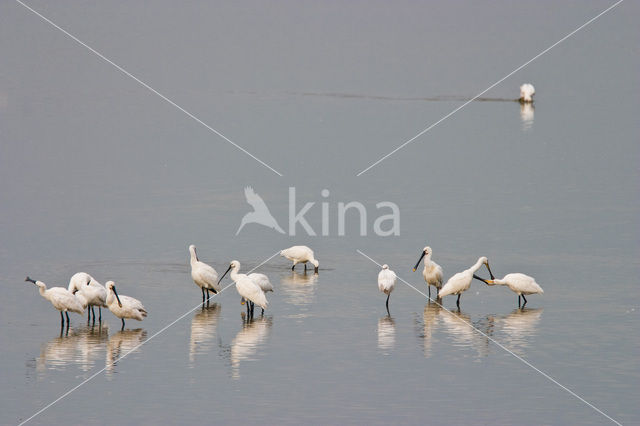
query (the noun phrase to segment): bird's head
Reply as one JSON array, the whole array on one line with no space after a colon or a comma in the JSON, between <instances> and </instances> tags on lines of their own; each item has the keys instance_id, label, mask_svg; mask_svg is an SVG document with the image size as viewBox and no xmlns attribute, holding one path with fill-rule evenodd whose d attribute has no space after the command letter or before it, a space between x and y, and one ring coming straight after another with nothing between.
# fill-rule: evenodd
<instances>
[{"instance_id":1,"label":"bird's head","mask_svg":"<svg viewBox=\"0 0 640 426\"><path fill-rule=\"evenodd\" d=\"M413 269L414 273L416 271L420 263L425 256L429 259L430 259L432 253L432 249L428 246L425 246L422 251L420 256Z\"/></svg>"},{"instance_id":2,"label":"bird's head","mask_svg":"<svg viewBox=\"0 0 640 426\"><path fill-rule=\"evenodd\" d=\"M314 259L310 262L314 265L314 273L316 273L317 275L319 268L319 264L318 260Z\"/></svg>"},{"instance_id":3,"label":"bird's head","mask_svg":"<svg viewBox=\"0 0 640 426\"><path fill-rule=\"evenodd\" d=\"M106 287L108 291L113 291L114 294L118 302L119 307L122 307L122 304L120 299L116 290L115 284L113 281L109 281L106 283Z\"/></svg>"}]
</instances>

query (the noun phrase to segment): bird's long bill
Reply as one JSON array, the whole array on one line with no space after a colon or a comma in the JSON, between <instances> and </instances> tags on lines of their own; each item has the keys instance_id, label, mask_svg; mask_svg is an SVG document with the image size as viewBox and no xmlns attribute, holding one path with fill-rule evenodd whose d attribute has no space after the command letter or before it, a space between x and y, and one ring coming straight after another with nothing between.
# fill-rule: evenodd
<instances>
[{"instance_id":1,"label":"bird's long bill","mask_svg":"<svg viewBox=\"0 0 640 426\"><path fill-rule=\"evenodd\" d=\"M496 279L495 278L490 268L488 261L487 260L486 266L489 272L491 279L492 280Z\"/></svg>"},{"instance_id":2,"label":"bird's long bill","mask_svg":"<svg viewBox=\"0 0 640 426\"><path fill-rule=\"evenodd\" d=\"M231 264L219 280L218 283L219 284L229 271L231 268Z\"/></svg>"},{"instance_id":3,"label":"bird's long bill","mask_svg":"<svg viewBox=\"0 0 640 426\"><path fill-rule=\"evenodd\" d=\"M417 262L413 268L413 272L415 272L417 269L420 263L425 255L425 252L423 251L420 257Z\"/></svg>"},{"instance_id":4,"label":"bird's long bill","mask_svg":"<svg viewBox=\"0 0 640 426\"><path fill-rule=\"evenodd\" d=\"M493 283L490 284L489 281L482 278L474 274L473 273L473 278L474 278L483 282L489 285L492 285Z\"/></svg>"},{"instance_id":5,"label":"bird's long bill","mask_svg":"<svg viewBox=\"0 0 640 426\"><path fill-rule=\"evenodd\" d=\"M113 286L112 289L115 295L119 305L119 307L122 307L122 304L120 300L117 292L115 286Z\"/></svg>"},{"instance_id":6,"label":"bird's long bill","mask_svg":"<svg viewBox=\"0 0 640 426\"><path fill-rule=\"evenodd\" d=\"M25 282L30 282L34 284L36 284L36 281L27 276L25 279Z\"/></svg>"}]
</instances>

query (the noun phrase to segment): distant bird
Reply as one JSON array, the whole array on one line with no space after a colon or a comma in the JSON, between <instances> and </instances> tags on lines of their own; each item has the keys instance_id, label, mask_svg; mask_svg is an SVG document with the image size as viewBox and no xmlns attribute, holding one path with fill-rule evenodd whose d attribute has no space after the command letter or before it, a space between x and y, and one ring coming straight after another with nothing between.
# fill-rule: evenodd
<instances>
[{"instance_id":1,"label":"distant bird","mask_svg":"<svg viewBox=\"0 0 640 426\"><path fill-rule=\"evenodd\" d=\"M107 295L106 304L111 312L122 321L122 326L121 330L124 330L125 324L125 318L131 318L140 321L147 316L147 312L141 302L137 299L125 295L119 296L116 290L115 283L111 281L106 282Z\"/></svg>"},{"instance_id":2,"label":"distant bird","mask_svg":"<svg viewBox=\"0 0 640 426\"><path fill-rule=\"evenodd\" d=\"M24 281L34 283L39 289L40 295L50 302L60 313L61 319L61 327L64 327L64 319L63 312L66 317L67 323L67 329L70 323L68 313L68 311L74 312L82 315L84 311L82 304L70 291L62 287L54 287L47 289L46 284L40 281L36 281L28 277Z\"/></svg>"},{"instance_id":3,"label":"distant bird","mask_svg":"<svg viewBox=\"0 0 640 426\"><path fill-rule=\"evenodd\" d=\"M312 263L315 266L314 273L318 273L319 263L314 257L314 253L309 247L305 246L292 246L292 247L285 249L280 252L280 255L288 259L289 260L293 261L293 265L291 269L294 270L295 266L299 263L304 263L305 267L305 271L307 269L306 264L308 262Z\"/></svg>"},{"instance_id":4,"label":"distant bird","mask_svg":"<svg viewBox=\"0 0 640 426\"><path fill-rule=\"evenodd\" d=\"M243 301L248 301L247 308L249 315L252 316L254 304L256 304L262 308L262 314L268 305L268 303L265 294L261 287L248 276L245 274L239 274L240 264L237 260L233 260L228 268L218 282L219 284L230 270L231 270L230 278L236 283L236 289L241 296Z\"/></svg>"},{"instance_id":5,"label":"distant bird","mask_svg":"<svg viewBox=\"0 0 640 426\"><path fill-rule=\"evenodd\" d=\"M394 289L397 278L395 273L389 269L388 265L384 264L378 276L378 287L380 291L387 295L386 303L386 307L389 314L389 306L388 308L389 298L391 293Z\"/></svg>"},{"instance_id":6,"label":"distant bird","mask_svg":"<svg viewBox=\"0 0 640 426\"><path fill-rule=\"evenodd\" d=\"M274 288L267 275L260 273L252 273L247 276L254 281L262 290L265 294L270 291L273 292Z\"/></svg>"},{"instance_id":7,"label":"distant bird","mask_svg":"<svg viewBox=\"0 0 640 426\"><path fill-rule=\"evenodd\" d=\"M527 83L520 86L520 93L519 102L524 103L529 103L533 102L533 97L535 94L535 89L533 85L528 83Z\"/></svg>"},{"instance_id":8,"label":"distant bird","mask_svg":"<svg viewBox=\"0 0 640 426\"><path fill-rule=\"evenodd\" d=\"M190 245L189 247L190 255L191 275L195 284L201 288L202 292L202 301L205 302L205 290L206 292L206 300L209 301L209 293L210 289L216 295L221 289L218 283L218 274L214 268L198 259L195 245Z\"/></svg>"},{"instance_id":9,"label":"distant bird","mask_svg":"<svg viewBox=\"0 0 640 426\"><path fill-rule=\"evenodd\" d=\"M482 280L491 286L496 285L506 285L511 290L518 295L518 305L520 308L520 296L524 301L522 307L526 306L527 300L524 295L537 294L543 294L544 292L542 288L538 285L533 277L520 273L513 273L505 275L502 279Z\"/></svg>"},{"instance_id":10,"label":"distant bird","mask_svg":"<svg viewBox=\"0 0 640 426\"><path fill-rule=\"evenodd\" d=\"M89 308L87 321L91 319L91 314L93 314L93 321L95 324L95 317L94 306L99 306L99 322L101 322L101 307L106 307L106 301L107 293L105 288L89 274L84 272L78 272L71 277L68 288L69 291L77 295L76 291L81 293L87 301Z\"/></svg>"},{"instance_id":11,"label":"distant bird","mask_svg":"<svg viewBox=\"0 0 640 426\"><path fill-rule=\"evenodd\" d=\"M468 269L452 276L442 288L439 292L439 297L444 297L448 295L458 295L456 303L457 307L460 308L460 295L469 288L474 276L475 272L485 265L489 272L492 280L494 277L489 266L488 259L485 257L480 257L476 263Z\"/></svg>"},{"instance_id":12,"label":"distant bird","mask_svg":"<svg viewBox=\"0 0 640 426\"><path fill-rule=\"evenodd\" d=\"M432 286L436 287L436 298L439 299L438 293L443 284L443 271L441 266L431 260L432 250L429 246L423 248L421 256L413 269L414 273L424 257L424 262L423 277L428 287L428 294L430 298L430 287Z\"/></svg>"},{"instance_id":13,"label":"distant bird","mask_svg":"<svg viewBox=\"0 0 640 426\"><path fill-rule=\"evenodd\" d=\"M285 232L278 224L276 220L272 215L262 198L250 187L246 187L244 191L247 203L252 206L254 211L248 213L242 218L240 226L235 234L238 235L245 225L251 223L256 223L273 229L284 235Z\"/></svg>"}]
</instances>

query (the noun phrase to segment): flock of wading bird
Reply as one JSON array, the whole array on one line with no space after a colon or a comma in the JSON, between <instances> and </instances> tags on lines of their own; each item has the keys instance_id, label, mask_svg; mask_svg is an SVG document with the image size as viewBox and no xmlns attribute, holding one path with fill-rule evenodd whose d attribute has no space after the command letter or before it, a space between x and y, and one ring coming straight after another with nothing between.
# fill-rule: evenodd
<instances>
[{"instance_id":1,"label":"flock of wading bird","mask_svg":"<svg viewBox=\"0 0 640 426\"><path fill-rule=\"evenodd\" d=\"M506 275L501 279L496 279L491 271L487 257L480 257L470 268L455 274L443 285L443 268L431 259L432 249L427 245L423 250L413 269L414 273L424 258L423 277L427 285L429 297L431 296L431 286L436 287L436 300L441 301L442 297L450 295L457 295L456 306L460 310L460 298L463 293L470 288L472 280L476 279L485 283L490 286L497 285L505 285L518 295L518 307L524 308L527 302L525 295L542 294L543 290L536 282L534 278L521 273L511 273ZM387 295L386 304L387 312L389 312L389 296L394 289L397 278L396 274L385 264L378 276L378 287L380 291ZM482 266L486 266L491 279L485 279L475 274ZM521 304L521 297L524 303Z\"/></svg>"},{"instance_id":2,"label":"flock of wading bird","mask_svg":"<svg viewBox=\"0 0 640 426\"><path fill-rule=\"evenodd\" d=\"M47 288L45 283L27 277L25 281L35 284L39 289L41 296L48 300L60 312L62 328L66 322L69 328L69 311L81 314L87 309L87 321L96 320L94 307L98 307L99 314L98 321L102 322L101 308L106 307L122 321L122 330L125 326L125 319L133 319L141 321L148 315L141 301L132 297L118 294L114 281L109 281L103 286L88 273L78 272L71 277L68 288L58 287ZM505 285L518 295L518 306L525 306L527 302L525 295L542 294L543 290L532 277L519 273L507 274L503 279L495 279L486 257L480 257L474 265L467 269L454 275L443 285L443 269L432 260L432 249L426 246L413 269L414 273L424 259L423 276L428 288L428 295L431 296L431 287L436 287L436 301L447 295L457 295L456 306L460 309L460 298L463 292L469 289L473 278L490 285ZM275 289L265 274L258 273L240 274L240 263L236 260L231 261L228 268L220 278L213 267L199 260L195 245L190 245L189 250L190 254L191 276L194 282L202 290L202 304L210 302L210 293L217 294L222 290L221 282L228 272L241 298L241 304L246 305L247 315L253 317L255 305L260 306L262 314L268 305L266 293ZM280 251L280 255L293 262L292 271L299 262L303 264L306 272L308 262L314 266L314 274L318 273L319 263L311 249L306 246L294 246ZM386 307L389 312L389 299L398 277L385 263L378 275L378 289L387 295ZM475 273L485 265L492 279L483 279Z\"/></svg>"}]
</instances>

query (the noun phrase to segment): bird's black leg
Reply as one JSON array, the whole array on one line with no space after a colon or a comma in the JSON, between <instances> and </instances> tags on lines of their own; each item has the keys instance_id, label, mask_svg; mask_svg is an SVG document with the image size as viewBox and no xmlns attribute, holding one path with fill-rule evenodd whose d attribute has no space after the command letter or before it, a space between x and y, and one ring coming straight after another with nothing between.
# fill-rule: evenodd
<instances>
[{"instance_id":1,"label":"bird's black leg","mask_svg":"<svg viewBox=\"0 0 640 426\"><path fill-rule=\"evenodd\" d=\"M389 293L386 300L386 305L387 311L389 311L389 307L388 307L390 295L390 293Z\"/></svg>"},{"instance_id":2,"label":"bird's black leg","mask_svg":"<svg viewBox=\"0 0 640 426\"><path fill-rule=\"evenodd\" d=\"M524 302L522 306L523 309L524 307L527 303L527 299L525 298L524 294L522 294L522 298Z\"/></svg>"},{"instance_id":3,"label":"bird's black leg","mask_svg":"<svg viewBox=\"0 0 640 426\"><path fill-rule=\"evenodd\" d=\"M61 330L64 326L64 318L63 313L64 312L60 311L61 321Z\"/></svg>"},{"instance_id":4,"label":"bird's black leg","mask_svg":"<svg viewBox=\"0 0 640 426\"><path fill-rule=\"evenodd\" d=\"M436 300L440 299L439 298L439 290L436 286Z\"/></svg>"},{"instance_id":5,"label":"bird's black leg","mask_svg":"<svg viewBox=\"0 0 640 426\"><path fill-rule=\"evenodd\" d=\"M95 312L94 307L95 306L91 305L91 310L93 318L92 324L95 325Z\"/></svg>"},{"instance_id":6,"label":"bird's black leg","mask_svg":"<svg viewBox=\"0 0 640 426\"><path fill-rule=\"evenodd\" d=\"M460 303L459 305L460 299L461 294L458 294L458 295L457 299L456 304L459 310L460 307Z\"/></svg>"},{"instance_id":7,"label":"bird's black leg","mask_svg":"<svg viewBox=\"0 0 640 426\"><path fill-rule=\"evenodd\" d=\"M201 288L202 292L202 302L204 305L205 301L205 290L202 286Z\"/></svg>"},{"instance_id":8,"label":"bird's black leg","mask_svg":"<svg viewBox=\"0 0 640 426\"><path fill-rule=\"evenodd\" d=\"M520 309L521 305L521 297L522 296L518 295L518 306Z\"/></svg>"},{"instance_id":9,"label":"bird's black leg","mask_svg":"<svg viewBox=\"0 0 640 426\"><path fill-rule=\"evenodd\" d=\"M121 332L123 329L124 331L125 323L124 318L121 318L122 324Z\"/></svg>"},{"instance_id":10,"label":"bird's black leg","mask_svg":"<svg viewBox=\"0 0 640 426\"><path fill-rule=\"evenodd\" d=\"M89 324L91 316L91 313L89 309L87 309L88 316L87 319L87 324Z\"/></svg>"},{"instance_id":11,"label":"bird's black leg","mask_svg":"<svg viewBox=\"0 0 640 426\"><path fill-rule=\"evenodd\" d=\"M99 305L99 321L101 324L101 308Z\"/></svg>"},{"instance_id":12,"label":"bird's black leg","mask_svg":"<svg viewBox=\"0 0 640 426\"><path fill-rule=\"evenodd\" d=\"M69 326L70 322L69 318L68 313L69 312L65 311L65 314L67 322L67 329Z\"/></svg>"},{"instance_id":13,"label":"bird's black leg","mask_svg":"<svg viewBox=\"0 0 640 426\"><path fill-rule=\"evenodd\" d=\"M430 299L431 294L430 296L430 287L432 286L428 285L428 296Z\"/></svg>"},{"instance_id":14,"label":"bird's black leg","mask_svg":"<svg viewBox=\"0 0 640 426\"><path fill-rule=\"evenodd\" d=\"M304 269L306 272L307 268L307 264L305 261L304 265Z\"/></svg>"},{"instance_id":15,"label":"bird's black leg","mask_svg":"<svg viewBox=\"0 0 640 426\"><path fill-rule=\"evenodd\" d=\"M293 271L296 265L295 262L291 269Z\"/></svg>"},{"instance_id":16,"label":"bird's black leg","mask_svg":"<svg viewBox=\"0 0 640 426\"><path fill-rule=\"evenodd\" d=\"M264 308L261 308L261 317L264 313Z\"/></svg>"}]
</instances>

